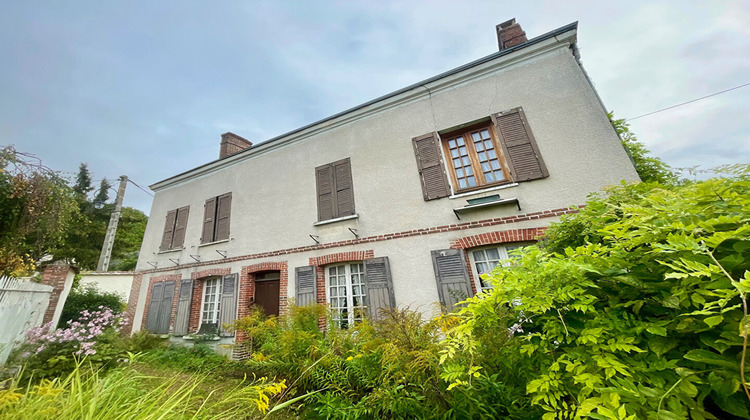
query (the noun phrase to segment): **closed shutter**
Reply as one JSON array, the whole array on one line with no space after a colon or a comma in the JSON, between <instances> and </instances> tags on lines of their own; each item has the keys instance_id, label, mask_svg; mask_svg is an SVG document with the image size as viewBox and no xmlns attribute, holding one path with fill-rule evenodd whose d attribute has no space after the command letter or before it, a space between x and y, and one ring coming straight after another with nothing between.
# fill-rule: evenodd
<instances>
[{"instance_id":1,"label":"closed shutter","mask_svg":"<svg viewBox=\"0 0 750 420\"><path fill-rule=\"evenodd\" d=\"M185 233L188 219L189 211L189 206L183 207L177 210L177 214L176 219L174 232L172 242L170 248L182 248L184 243Z\"/></svg>"},{"instance_id":2,"label":"closed shutter","mask_svg":"<svg viewBox=\"0 0 750 420\"><path fill-rule=\"evenodd\" d=\"M147 330L154 333L157 332L158 326L158 320L159 308L161 303L163 292L163 282L153 283L152 287L151 294L148 306L148 315L146 325Z\"/></svg>"},{"instance_id":3,"label":"closed shutter","mask_svg":"<svg viewBox=\"0 0 750 420\"><path fill-rule=\"evenodd\" d=\"M193 279L183 279L180 283L179 295L175 319L174 332L174 336L185 336L188 332L193 290Z\"/></svg>"},{"instance_id":4,"label":"closed shutter","mask_svg":"<svg viewBox=\"0 0 750 420\"><path fill-rule=\"evenodd\" d=\"M413 138L413 145L416 157L419 174L422 187L424 200L427 201L444 197L449 196L451 191L445 171L440 148L440 141L437 133L431 133L419 137Z\"/></svg>"},{"instance_id":5,"label":"closed shutter","mask_svg":"<svg viewBox=\"0 0 750 420\"><path fill-rule=\"evenodd\" d=\"M379 257L364 261L365 278L368 303L367 302L368 315L371 320L377 320L381 318L379 308L390 308L395 307L395 299L391 274L390 272L389 261L387 257Z\"/></svg>"},{"instance_id":6,"label":"closed shutter","mask_svg":"<svg viewBox=\"0 0 750 420\"><path fill-rule=\"evenodd\" d=\"M216 204L217 198L216 197L206 200L204 208L204 216L202 230L201 242L204 243L213 242L214 240L213 233L214 235L214 221L216 214Z\"/></svg>"},{"instance_id":7,"label":"closed shutter","mask_svg":"<svg viewBox=\"0 0 750 420\"><path fill-rule=\"evenodd\" d=\"M547 169L539 152L537 145L521 107L508 111L491 115L498 133L503 151L512 173L513 181L519 182L543 178L549 176Z\"/></svg>"},{"instance_id":8,"label":"closed shutter","mask_svg":"<svg viewBox=\"0 0 750 420\"><path fill-rule=\"evenodd\" d=\"M296 277L295 286L295 293L296 305L301 306L306 306L317 302L317 283L315 267L313 266L305 266L303 267L297 267L295 270Z\"/></svg>"},{"instance_id":9,"label":"closed shutter","mask_svg":"<svg viewBox=\"0 0 750 420\"><path fill-rule=\"evenodd\" d=\"M318 220L321 221L333 219L335 210L334 209L335 199L333 175L333 169L330 165L327 165L316 168L316 177L318 204Z\"/></svg>"},{"instance_id":10,"label":"closed shutter","mask_svg":"<svg viewBox=\"0 0 750 420\"><path fill-rule=\"evenodd\" d=\"M459 302L471 296L472 292L463 252L462 250L450 249L440 250L432 251L432 256L440 300L443 305L449 309L452 309Z\"/></svg>"},{"instance_id":11,"label":"closed shutter","mask_svg":"<svg viewBox=\"0 0 750 420\"><path fill-rule=\"evenodd\" d=\"M166 281L168 282L163 282L164 286L161 300L159 306L157 321L156 332L161 334L165 334L169 332L169 326L171 318L173 300L176 286L174 281Z\"/></svg>"},{"instance_id":12,"label":"closed shutter","mask_svg":"<svg viewBox=\"0 0 750 420\"><path fill-rule=\"evenodd\" d=\"M230 225L231 205L232 197L231 192L218 197L218 201L216 215L216 227L214 239L216 241L229 239L230 229Z\"/></svg>"},{"instance_id":13,"label":"closed shutter","mask_svg":"<svg viewBox=\"0 0 750 420\"><path fill-rule=\"evenodd\" d=\"M334 217L342 217L352 215L355 213L351 171L350 158L345 159L332 164L335 181L337 211Z\"/></svg>"},{"instance_id":14,"label":"closed shutter","mask_svg":"<svg viewBox=\"0 0 750 420\"><path fill-rule=\"evenodd\" d=\"M161 243L160 248L162 251L171 249L173 240L173 236L175 225L177 210L172 210L167 213L165 226Z\"/></svg>"},{"instance_id":15,"label":"closed shutter","mask_svg":"<svg viewBox=\"0 0 750 420\"><path fill-rule=\"evenodd\" d=\"M233 336L234 332L229 330L224 327L224 324L233 324L237 317L237 299L238 279L239 275L235 273L223 276L222 293L220 300L219 327L220 335L224 337Z\"/></svg>"}]
</instances>

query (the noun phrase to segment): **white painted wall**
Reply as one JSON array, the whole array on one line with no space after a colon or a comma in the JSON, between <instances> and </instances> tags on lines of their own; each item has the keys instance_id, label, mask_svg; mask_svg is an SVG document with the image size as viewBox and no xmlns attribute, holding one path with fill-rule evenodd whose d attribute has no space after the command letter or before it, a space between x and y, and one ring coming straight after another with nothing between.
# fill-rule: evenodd
<instances>
[{"instance_id":1,"label":"white painted wall","mask_svg":"<svg viewBox=\"0 0 750 420\"><path fill-rule=\"evenodd\" d=\"M46 285L5 277L0 277L0 365L4 364L13 348L24 342L26 330L42 325L44 314L47 308L52 290L52 286Z\"/></svg>"},{"instance_id":2,"label":"white painted wall","mask_svg":"<svg viewBox=\"0 0 750 420\"><path fill-rule=\"evenodd\" d=\"M83 272L81 275L80 286L92 285L96 286L99 291L113 293L118 295L127 303L130 293L131 286L133 281L134 272Z\"/></svg>"}]
</instances>

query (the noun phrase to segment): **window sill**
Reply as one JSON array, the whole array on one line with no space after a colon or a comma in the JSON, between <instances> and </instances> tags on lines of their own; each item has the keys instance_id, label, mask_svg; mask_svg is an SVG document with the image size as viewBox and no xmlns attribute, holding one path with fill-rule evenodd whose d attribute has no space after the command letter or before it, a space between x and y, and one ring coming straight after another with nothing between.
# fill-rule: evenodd
<instances>
[{"instance_id":1,"label":"window sill","mask_svg":"<svg viewBox=\"0 0 750 420\"><path fill-rule=\"evenodd\" d=\"M456 199L465 197L484 193L499 190L510 188L518 186L518 183L508 183L510 184L505 184L497 186L481 189L479 190L466 192L462 193L454 194L448 197L450 199Z\"/></svg>"},{"instance_id":2,"label":"window sill","mask_svg":"<svg viewBox=\"0 0 750 420\"><path fill-rule=\"evenodd\" d=\"M186 248L183 247L178 248L166 250L161 250L157 252L157 256L159 254L165 254L177 252L182 251Z\"/></svg>"},{"instance_id":3,"label":"window sill","mask_svg":"<svg viewBox=\"0 0 750 420\"><path fill-rule=\"evenodd\" d=\"M225 243L230 241L230 239L226 239L218 241L217 241L199 244L198 247L202 247L207 246L218 244Z\"/></svg>"},{"instance_id":4,"label":"window sill","mask_svg":"<svg viewBox=\"0 0 750 420\"><path fill-rule=\"evenodd\" d=\"M217 341L221 340L221 336L205 337L194 335L185 335L181 337L183 340L192 341Z\"/></svg>"},{"instance_id":5,"label":"window sill","mask_svg":"<svg viewBox=\"0 0 750 420\"><path fill-rule=\"evenodd\" d=\"M359 217L358 214L353 214L355 215L351 215L332 219L321 221L314 223L314 226L318 226L325 225L347 220L356 219Z\"/></svg>"}]
</instances>

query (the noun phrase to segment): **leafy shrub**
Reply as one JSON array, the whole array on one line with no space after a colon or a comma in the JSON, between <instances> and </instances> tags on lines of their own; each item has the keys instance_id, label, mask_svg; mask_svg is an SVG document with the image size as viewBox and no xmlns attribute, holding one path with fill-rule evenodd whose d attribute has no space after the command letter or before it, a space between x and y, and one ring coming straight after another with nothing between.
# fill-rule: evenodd
<instances>
[{"instance_id":1,"label":"leafy shrub","mask_svg":"<svg viewBox=\"0 0 750 420\"><path fill-rule=\"evenodd\" d=\"M198 343L190 347L178 345L174 345L164 348L160 348L144 353L142 360L150 364L169 368L186 372L209 373L215 373L224 372L228 369L227 365L232 364L227 357L217 353L207 345L202 343Z\"/></svg>"},{"instance_id":2,"label":"leafy shrub","mask_svg":"<svg viewBox=\"0 0 750 420\"><path fill-rule=\"evenodd\" d=\"M68 321L77 320L83 311L87 311L91 312L100 309L101 307L108 308L115 314L120 314L123 310L125 305L120 296L115 293L99 291L94 284L85 286L75 285L67 298L63 307L58 327L63 327L67 325Z\"/></svg>"},{"instance_id":3,"label":"leafy shrub","mask_svg":"<svg viewBox=\"0 0 750 420\"><path fill-rule=\"evenodd\" d=\"M609 191L607 197L592 199L580 213L549 229L547 246L528 248L512 267L501 267L492 273L493 291L469 299L468 305L459 311L460 324L451 330L445 344L443 369L447 372L463 361L454 381L455 388L473 389L477 383L467 381L476 373L480 378L509 373L486 359L489 348L496 346L495 359L506 358L530 367L518 375L536 408L545 410L544 419L588 417L606 419L750 418L750 403L744 392L747 325L746 293L750 292L750 172L748 166L731 168L730 176L670 188L653 184L624 185ZM508 338L508 346L497 346L496 335L485 335L486 328L505 318L506 311L511 311L509 322L523 322L524 335ZM477 364L465 363L468 357Z\"/></svg>"}]
</instances>

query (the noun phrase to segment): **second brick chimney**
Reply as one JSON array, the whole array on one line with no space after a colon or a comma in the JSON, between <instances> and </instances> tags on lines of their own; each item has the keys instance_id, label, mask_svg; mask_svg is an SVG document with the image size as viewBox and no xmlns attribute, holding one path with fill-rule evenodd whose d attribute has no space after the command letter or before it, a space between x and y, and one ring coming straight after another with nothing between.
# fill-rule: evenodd
<instances>
[{"instance_id":1,"label":"second brick chimney","mask_svg":"<svg viewBox=\"0 0 750 420\"><path fill-rule=\"evenodd\" d=\"M528 40L525 33L520 26L517 22L516 24L515 17L496 26L499 50L501 51L522 43Z\"/></svg>"},{"instance_id":2,"label":"second brick chimney","mask_svg":"<svg viewBox=\"0 0 750 420\"><path fill-rule=\"evenodd\" d=\"M219 159L222 159L226 157L248 148L252 147L252 142L249 141L240 136L230 132L228 132L221 135L220 154Z\"/></svg>"}]
</instances>

